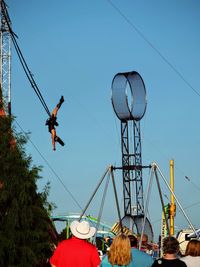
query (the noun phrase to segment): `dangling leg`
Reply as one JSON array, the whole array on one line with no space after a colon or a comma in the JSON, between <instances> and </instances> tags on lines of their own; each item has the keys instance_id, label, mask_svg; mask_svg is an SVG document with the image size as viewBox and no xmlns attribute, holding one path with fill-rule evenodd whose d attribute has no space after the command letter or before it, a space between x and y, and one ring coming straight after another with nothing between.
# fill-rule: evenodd
<instances>
[{"instance_id":1,"label":"dangling leg","mask_svg":"<svg viewBox=\"0 0 200 267\"><path fill-rule=\"evenodd\" d=\"M58 110L59 109L64 101L64 97L62 95L61 97L58 104L57 105Z\"/></svg>"},{"instance_id":2,"label":"dangling leg","mask_svg":"<svg viewBox=\"0 0 200 267\"><path fill-rule=\"evenodd\" d=\"M57 104L53 111L51 115L54 115L56 118L57 114L57 113L59 109L64 101L64 97L62 95L58 104Z\"/></svg>"},{"instance_id":3,"label":"dangling leg","mask_svg":"<svg viewBox=\"0 0 200 267\"><path fill-rule=\"evenodd\" d=\"M57 142L62 146L66 145L65 144L60 137L56 136L55 139L56 143Z\"/></svg>"},{"instance_id":4,"label":"dangling leg","mask_svg":"<svg viewBox=\"0 0 200 267\"><path fill-rule=\"evenodd\" d=\"M56 133L55 129L52 129L51 131L51 135L52 141L53 149L55 152L56 148L55 143Z\"/></svg>"},{"instance_id":5,"label":"dangling leg","mask_svg":"<svg viewBox=\"0 0 200 267\"><path fill-rule=\"evenodd\" d=\"M52 112L51 115L52 116L56 117L57 115L58 109L57 105Z\"/></svg>"}]
</instances>

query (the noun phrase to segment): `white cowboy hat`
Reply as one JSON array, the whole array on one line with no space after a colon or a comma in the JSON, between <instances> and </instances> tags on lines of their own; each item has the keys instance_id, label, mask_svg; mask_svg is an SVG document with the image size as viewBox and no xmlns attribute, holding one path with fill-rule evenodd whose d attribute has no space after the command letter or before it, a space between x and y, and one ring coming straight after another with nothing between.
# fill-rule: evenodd
<instances>
[{"instance_id":1,"label":"white cowboy hat","mask_svg":"<svg viewBox=\"0 0 200 267\"><path fill-rule=\"evenodd\" d=\"M87 239L91 237L95 234L96 230L96 228L95 227L91 227L89 223L89 222L84 220L80 222L75 220L76 221L74 221L70 224L70 228L73 235L78 238L83 239Z\"/></svg>"}]
</instances>

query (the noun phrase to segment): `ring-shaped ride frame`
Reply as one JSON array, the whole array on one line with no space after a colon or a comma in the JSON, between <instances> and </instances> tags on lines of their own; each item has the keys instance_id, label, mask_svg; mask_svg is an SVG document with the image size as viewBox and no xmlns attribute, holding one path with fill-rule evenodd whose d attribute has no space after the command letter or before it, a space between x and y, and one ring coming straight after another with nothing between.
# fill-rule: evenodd
<instances>
[{"instance_id":1,"label":"ring-shaped ride frame","mask_svg":"<svg viewBox=\"0 0 200 267\"><path fill-rule=\"evenodd\" d=\"M119 73L115 75L112 81L112 97L111 97L113 108L117 116L121 121L130 120L134 120L138 121L141 120L145 113L146 109L147 102L146 97L146 90L144 82L142 78L138 72L133 71L131 72Z\"/></svg>"}]
</instances>

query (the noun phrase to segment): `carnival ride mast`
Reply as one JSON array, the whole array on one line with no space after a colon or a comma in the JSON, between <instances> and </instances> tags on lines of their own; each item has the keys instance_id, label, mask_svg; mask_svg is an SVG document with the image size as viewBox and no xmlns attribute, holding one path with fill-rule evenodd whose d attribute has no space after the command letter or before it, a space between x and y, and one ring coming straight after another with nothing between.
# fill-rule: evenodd
<instances>
[{"instance_id":1,"label":"carnival ride mast","mask_svg":"<svg viewBox=\"0 0 200 267\"><path fill-rule=\"evenodd\" d=\"M121 139L122 161L122 167L116 167L113 169L122 169L123 183L124 207L124 216L122 220L123 225L127 226L132 231L135 225L138 234L141 234L143 226L145 214L143 195L143 184L142 169L151 167L149 166L143 166L142 163L141 140L140 131L140 121L143 117L145 113L147 104L146 99L146 89L142 77L135 71L131 71L133 72L119 73L114 76L112 83L112 102L114 111L121 122ZM153 231L150 223L147 218L145 223L144 232L150 237L150 241L153 237ZM130 137L130 133L133 133L134 142L133 143ZM136 211L133 211L134 207Z\"/></svg>"},{"instance_id":2,"label":"carnival ride mast","mask_svg":"<svg viewBox=\"0 0 200 267\"><path fill-rule=\"evenodd\" d=\"M0 53L0 103L2 103L1 112L1 114L11 115L11 36L8 24L8 21L10 25L12 23L11 22L7 11L5 2L2 0L0 0Z\"/></svg>"}]
</instances>

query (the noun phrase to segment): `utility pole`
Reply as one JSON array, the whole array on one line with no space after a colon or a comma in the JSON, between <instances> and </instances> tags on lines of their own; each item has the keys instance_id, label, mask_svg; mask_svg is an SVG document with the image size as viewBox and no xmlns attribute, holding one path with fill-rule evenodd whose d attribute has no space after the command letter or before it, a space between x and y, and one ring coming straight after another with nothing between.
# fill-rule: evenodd
<instances>
[{"instance_id":1,"label":"utility pole","mask_svg":"<svg viewBox=\"0 0 200 267\"><path fill-rule=\"evenodd\" d=\"M11 25L6 5L4 1L5 0L0 0L0 105L0 115L11 115L11 36L8 24Z\"/></svg>"}]
</instances>

